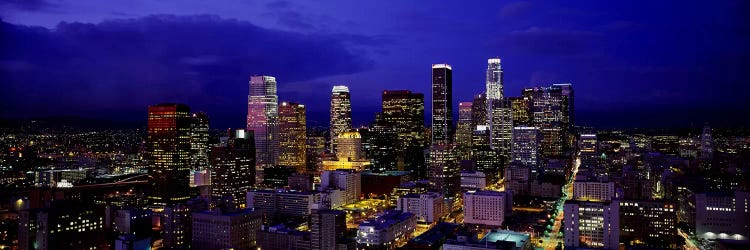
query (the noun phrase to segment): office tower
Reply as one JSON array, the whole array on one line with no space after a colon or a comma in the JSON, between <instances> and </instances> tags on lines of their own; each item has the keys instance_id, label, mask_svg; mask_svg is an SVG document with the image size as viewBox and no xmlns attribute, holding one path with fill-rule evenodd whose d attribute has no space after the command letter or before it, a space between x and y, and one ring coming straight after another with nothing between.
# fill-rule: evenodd
<instances>
[{"instance_id":1,"label":"office tower","mask_svg":"<svg viewBox=\"0 0 750 250\"><path fill-rule=\"evenodd\" d=\"M539 128L542 135L542 152L544 156L560 156L563 152L563 146L566 137L563 133L563 93L562 88L552 87L535 87L533 88L527 88L522 91L522 96L531 99L531 104L530 111L532 122L532 126Z\"/></svg>"},{"instance_id":2,"label":"office tower","mask_svg":"<svg viewBox=\"0 0 750 250\"><path fill-rule=\"evenodd\" d=\"M564 143L563 147L567 150L573 148L575 140L573 131L575 114L574 111L574 92L571 83L563 83L561 84L553 84L552 88L560 89L561 95L561 100L562 130L562 134L564 138Z\"/></svg>"},{"instance_id":3,"label":"office tower","mask_svg":"<svg viewBox=\"0 0 750 250\"><path fill-rule=\"evenodd\" d=\"M318 130L312 129L307 131L306 148L306 167L308 172L319 172L322 168L323 155L325 154L326 139L325 138L325 132L321 130L317 129Z\"/></svg>"},{"instance_id":4,"label":"office tower","mask_svg":"<svg viewBox=\"0 0 750 250\"><path fill-rule=\"evenodd\" d=\"M609 201L615 198L614 182L587 181L575 181L573 191L573 199L587 201Z\"/></svg>"},{"instance_id":5,"label":"office tower","mask_svg":"<svg viewBox=\"0 0 750 250\"><path fill-rule=\"evenodd\" d=\"M472 190L464 193L464 208L464 223L491 226L501 226L505 217L509 215L512 211L512 193L508 192L503 192L482 190L476 191Z\"/></svg>"},{"instance_id":6,"label":"office tower","mask_svg":"<svg viewBox=\"0 0 750 250\"><path fill-rule=\"evenodd\" d=\"M255 148L254 137L251 132L247 132L241 129L236 130L228 130L228 134L229 138L226 144L218 146L212 148L210 160L212 166L211 175L211 186L212 196L219 199L228 197L232 198L235 205L244 204L245 200L246 191L252 187L255 183Z\"/></svg>"},{"instance_id":7,"label":"office tower","mask_svg":"<svg viewBox=\"0 0 750 250\"><path fill-rule=\"evenodd\" d=\"M742 240L746 240L750 234L750 193L743 191L717 192L701 193L695 194L695 233L698 238L706 239L729 238L738 238Z\"/></svg>"},{"instance_id":8,"label":"office tower","mask_svg":"<svg viewBox=\"0 0 750 250\"><path fill-rule=\"evenodd\" d=\"M619 202L591 202L572 200L567 200L564 206L564 244L566 248L592 248L615 249L619 249L619 221Z\"/></svg>"},{"instance_id":9,"label":"office tower","mask_svg":"<svg viewBox=\"0 0 750 250\"><path fill-rule=\"evenodd\" d=\"M485 93L481 93L483 94L478 94L474 96L472 104L472 109L471 113L472 119L472 130L477 130L478 126L482 126L487 127L488 116L487 111L488 111L487 106L487 98Z\"/></svg>"},{"instance_id":10,"label":"office tower","mask_svg":"<svg viewBox=\"0 0 750 250\"><path fill-rule=\"evenodd\" d=\"M338 189L344 191L343 204L349 204L354 203L358 201L361 193L361 173L355 171L337 170L333 171L327 170L322 172L321 176L320 191L323 191L327 189Z\"/></svg>"},{"instance_id":11,"label":"office tower","mask_svg":"<svg viewBox=\"0 0 750 250\"><path fill-rule=\"evenodd\" d=\"M578 146L580 154L581 165L580 166L581 169L586 169L590 171L598 170L603 169L600 163L600 155L598 154L597 135L595 134L581 134L579 137Z\"/></svg>"},{"instance_id":12,"label":"office tower","mask_svg":"<svg viewBox=\"0 0 750 250\"><path fill-rule=\"evenodd\" d=\"M281 216L304 217L309 215L314 206L320 199L320 194L315 192L286 191L266 190L251 190L247 192L247 208L252 208L264 214L264 216L272 216L276 215Z\"/></svg>"},{"instance_id":13,"label":"office tower","mask_svg":"<svg viewBox=\"0 0 750 250\"><path fill-rule=\"evenodd\" d=\"M385 170L403 170L412 171L417 177L418 173L423 173L426 168L425 161L422 152L427 139L424 136L424 95L421 93L416 93L406 90L385 90L382 95L382 111L380 119L383 121L377 123L374 133L378 132L380 134L372 136L381 136L380 142L382 142L380 146L387 150L389 141L395 139L396 145L395 149L396 163L394 167L385 168ZM398 135L394 138L387 132L394 132Z\"/></svg>"},{"instance_id":14,"label":"office tower","mask_svg":"<svg viewBox=\"0 0 750 250\"><path fill-rule=\"evenodd\" d=\"M311 249L316 250L331 249L335 249L340 238L342 238L346 232L346 212L338 210L320 210L315 212L311 216L310 230L311 232Z\"/></svg>"},{"instance_id":15,"label":"office tower","mask_svg":"<svg viewBox=\"0 0 750 250\"><path fill-rule=\"evenodd\" d=\"M461 154L460 158L466 160L470 159L471 154L471 150L472 134L476 127L472 127L472 102L459 102L459 116L456 133L456 143L459 148Z\"/></svg>"},{"instance_id":16,"label":"office tower","mask_svg":"<svg viewBox=\"0 0 750 250\"><path fill-rule=\"evenodd\" d=\"M277 85L276 78L271 76L252 76L250 79L250 87L248 103L247 130L253 132L255 142L256 160L256 181L261 181L263 177L263 168L276 165L278 157L278 108Z\"/></svg>"},{"instance_id":17,"label":"office tower","mask_svg":"<svg viewBox=\"0 0 750 250\"><path fill-rule=\"evenodd\" d=\"M359 132L353 131L340 133L335 140L338 149L336 153L337 159L335 160L324 160L322 164L324 170L353 169L359 171L364 170L365 166L369 166L370 162L364 158L362 147L362 138Z\"/></svg>"},{"instance_id":18,"label":"office tower","mask_svg":"<svg viewBox=\"0 0 750 250\"><path fill-rule=\"evenodd\" d=\"M148 107L147 156L150 162L149 173L152 177L150 194L148 198L151 205L162 206L178 203L189 199L190 152L191 148L190 138L191 122L190 110L188 106L180 104L159 104Z\"/></svg>"},{"instance_id":19,"label":"office tower","mask_svg":"<svg viewBox=\"0 0 750 250\"><path fill-rule=\"evenodd\" d=\"M627 246L631 246L649 248L672 249L678 248L677 241L678 237L677 230L677 205L670 201L652 201L630 200L621 200L619 212L620 220L620 242Z\"/></svg>"},{"instance_id":20,"label":"office tower","mask_svg":"<svg viewBox=\"0 0 750 250\"><path fill-rule=\"evenodd\" d=\"M448 144L452 143L454 130L453 126L452 91L452 69L450 65L446 64L432 64L432 71L432 145L443 144Z\"/></svg>"},{"instance_id":21,"label":"office tower","mask_svg":"<svg viewBox=\"0 0 750 250\"><path fill-rule=\"evenodd\" d=\"M488 61L488 66L486 72L486 92L488 100L499 100L504 98L503 87L503 72L500 58L489 58Z\"/></svg>"},{"instance_id":22,"label":"office tower","mask_svg":"<svg viewBox=\"0 0 750 250\"><path fill-rule=\"evenodd\" d=\"M531 101L528 97L522 96L520 97L507 97L511 102L512 114L513 122L514 126L531 126L531 118L530 113Z\"/></svg>"},{"instance_id":23,"label":"office tower","mask_svg":"<svg viewBox=\"0 0 750 250\"><path fill-rule=\"evenodd\" d=\"M443 207L444 200L442 194L434 192L421 193L423 194L413 193L398 197L396 210L411 213L416 215L418 221L430 224L439 221L444 214Z\"/></svg>"},{"instance_id":24,"label":"office tower","mask_svg":"<svg viewBox=\"0 0 750 250\"><path fill-rule=\"evenodd\" d=\"M711 131L711 128L707 125L703 127L702 134L701 133L700 140L701 158L704 160L708 160L712 159L713 155L714 148L713 145L713 139Z\"/></svg>"},{"instance_id":25,"label":"office tower","mask_svg":"<svg viewBox=\"0 0 750 250\"><path fill-rule=\"evenodd\" d=\"M540 152L541 142L541 136L538 128L534 127L514 127L513 132L513 143L511 156L510 160L533 168L536 173L541 165L541 156Z\"/></svg>"},{"instance_id":26,"label":"office tower","mask_svg":"<svg viewBox=\"0 0 750 250\"><path fill-rule=\"evenodd\" d=\"M382 113L376 113L375 121L369 126L369 135L367 139L370 146L370 148L367 152L367 158L371 160L372 164L372 170L378 172L398 170L398 164L397 166L399 155L404 154L400 150L399 134L391 125L387 123Z\"/></svg>"},{"instance_id":27,"label":"office tower","mask_svg":"<svg viewBox=\"0 0 750 250\"><path fill-rule=\"evenodd\" d=\"M385 248L389 245L396 245L400 242L406 242L411 236L412 232L416 229L417 219L415 215L411 213L394 210L388 210L386 213L374 219L368 219L359 225L356 238L357 243L362 247L366 247Z\"/></svg>"},{"instance_id":28,"label":"office tower","mask_svg":"<svg viewBox=\"0 0 750 250\"><path fill-rule=\"evenodd\" d=\"M472 148L472 158L471 158L474 163L474 170L479 171L484 173L488 179L488 183L495 183L501 177L502 173L502 167L506 161L507 157L499 154L498 151L486 146L480 146Z\"/></svg>"},{"instance_id":29,"label":"office tower","mask_svg":"<svg viewBox=\"0 0 750 250\"><path fill-rule=\"evenodd\" d=\"M296 103L282 102L279 106L279 159L278 164L295 168L299 173L306 172L306 136L307 132L306 125L306 113L304 105Z\"/></svg>"},{"instance_id":30,"label":"office tower","mask_svg":"<svg viewBox=\"0 0 750 250\"><path fill-rule=\"evenodd\" d=\"M347 86L341 85L333 86L331 98L330 115L330 124L331 152L336 152L335 146L336 142L335 140L340 133L347 132L352 129L352 110L349 90Z\"/></svg>"},{"instance_id":31,"label":"office tower","mask_svg":"<svg viewBox=\"0 0 750 250\"><path fill-rule=\"evenodd\" d=\"M460 188L460 174L458 160L455 150L455 146L448 144L439 144L437 145L433 145L430 149L430 173L429 175L430 181L436 191L441 192L447 197L454 197L458 192Z\"/></svg>"},{"instance_id":32,"label":"office tower","mask_svg":"<svg viewBox=\"0 0 750 250\"><path fill-rule=\"evenodd\" d=\"M261 229L262 222L262 218L261 214L250 209L234 210L223 210L218 208L213 210L194 212L192 216L192 249L250 249L256 245L256 239L257 231Z\"/></svg>"},{"instance_id":33,"label":"office tower","mask_svg":"<svg viewBox=\"0 0 750 250\"><path fill-rule=\"evenodd\" d=\"M490 133L490 147L498 151L502 155L509 158L512 147L512 135L513 125L511 101L506 99L498 99L492 100L488 99L488 104L490 108L488 112L488 121Z\"/></svg>"},{"instance_id":34,"label":"office tower","mask_svg":"<svg viewBox=\"0 0 750 250\"><path fill-rule=\"evenodd\" d=\"M190 138L191 142L191 166L193 170L203 170L208 168L208 157L209 147L208 143L209 137L209 118L207 114L203 112L192 113Z\"/></svg>"},{"instance_id":35,"label":"office tower","mask_svg":"<svg viewBox=\"0 0 750 250\"><path fill-rule=\"evenodd\" d=\"M162 226L163 246L167 249L184 249L190 246L192 235L192 213L198 211L203 211L209 209L209 204L208 200L201 198L194 198L183 203L164 207L160 221Z\"/></svg>"},{"instance_id":36,"label":"office tower","mask_svg":"<svg viewBox=\"0 0 750 250\"><path fill-rule=\"evenodd\" d=\"M152 230L152 210L139 208L124 208L114 210L114 217L111 223L112 229L120 234L131 235L137 236L135 238L141 239L150 237ZM109 209L112 207L107 207L107 214L111 214ZM105 218L105 223L111 219ZM110 226L108 225L104 227Z\"/></svg>"},{"instance_id":37,"label":"office tower","mask_svg":"<svg viewBox=\"0 0 750 250\"><path fill-rule=\"evenodd\" d=\"M60 200L51 202L50 207L42 209L37 213L35 229L36 238L34 247L29 249L92 249L104 248L107 246L105 224L105 209L100 206L90 206L69 200Z\"/></svg>"}]
</instances>

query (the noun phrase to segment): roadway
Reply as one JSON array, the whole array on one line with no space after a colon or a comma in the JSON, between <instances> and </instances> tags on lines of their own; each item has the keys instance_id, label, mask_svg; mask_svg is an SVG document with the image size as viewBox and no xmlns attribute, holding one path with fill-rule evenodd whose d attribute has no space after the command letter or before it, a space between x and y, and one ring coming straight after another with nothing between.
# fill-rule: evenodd
<instances>
[{"instance_id":1,"label":"roadway","mask_svg":"<svg viewBox=\"0 0 750 250\"><path fill-rule=\"evenodd\" d=\"M542 248L548 250L553 250L557 247L558 243L564 244L563 238L558 236L561 229L562 221L564 217L564 206L565 200L569 200L572 199L573 189L573 184L580 165L580 159L576 158L574 162L572 171L570 176L568 180L562 189L563 197L559 201L555 209L557 211L557 215L554 220L552 228L550 231L549 236L544 236L540 239L543 239Z\"/></svg>"}]
</instances>

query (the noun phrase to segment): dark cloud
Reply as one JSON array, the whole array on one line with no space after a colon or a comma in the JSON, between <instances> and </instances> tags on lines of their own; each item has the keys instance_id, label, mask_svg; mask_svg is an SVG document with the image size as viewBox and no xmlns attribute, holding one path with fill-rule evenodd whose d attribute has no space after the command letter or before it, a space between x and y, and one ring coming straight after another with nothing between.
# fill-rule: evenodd
<instances>
[{"instance_id":1,"label":"dark cloud","mask_svg":"<svg viewBox=\"0 0 750 250\"><path fill-rule=\"evenodd\" d=\"M45 9L56 6L54 4L44 0L0 0L0 7L7 8L14 8L29 11L36 11Z\"/></svg>"},{"instance_id":2,"label":"dark cloud","mask_svg":"<svg viewBox=\"0 0 750 250\"><path fill-rule=\"evenodd\" d=\"M531 10L531 6L532 6L530 2L522 1L518 2L515 2L506 4L501 10L499 14L501 16L499 17L508 18L522 16L529 12Z\"/></svg>"},{"instance_id":3,"label":"dark cloud","mask_svg":"<svg viewBox=\"0 0 750 250\"><path fill-rule=\"evenodd\" d=\"M111 20L96 24L80 23L61 23L54 29L16 25L3 22L0 31L0 95L2 101L0 116L42 116L52 114L67 114L84 115L88 112L130 111L140 113L147 105L162 102L182 102L218 116L231 114L238 117L224 118L241 122L246 100L248 75L265 74L277 76L280 88L291 82L303 82L318 78L363 71L372 63L369 59L353 52L335 36L322 34L303 34L265 29L246 22L224 19L214 16L182 16L160 15L134 19Z\"/></svg>"},{"instance_id":4,"label":"dark cloud","mask_svg":"<svg viewBox=\"0 0 750 250\"><path fill-rule=\"evenodd\" d=\"M274 1L270 2L265 5L267 9L276 9L274 10L282 9L286 9L290 7L291 7L291 3L288 1L278 0L280 1Z\"/></svg>"},{"instance_id":5,"label":"dark cloud","mask_svg":"<svg viewBox=\"0 0 750 250\"><path fill-rule=\"evenodd\" d=\"M532 27L528 29L513 31L499 40L504 45L513 47L519 49L528 54L541 55L567 55L579 53L583 51L591 51L595 39L602 37L599 33L581 30L567 30Z\"/></svg>"}]
</instances>

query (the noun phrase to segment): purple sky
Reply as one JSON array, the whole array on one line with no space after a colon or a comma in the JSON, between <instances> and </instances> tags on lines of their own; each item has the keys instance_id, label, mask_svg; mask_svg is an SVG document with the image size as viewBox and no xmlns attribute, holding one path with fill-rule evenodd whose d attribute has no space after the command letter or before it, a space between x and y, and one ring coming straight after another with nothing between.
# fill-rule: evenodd
<instances>
[{"instance_id":1,"label":"purple sky","mask_svg":"<svg viewBox=\"0 0 750 250\"><path fill-rule=\"evenodd\" d=\"M180 102L210 113L215 128L244 126L249 75L264 74L276 76L279 83L279 100L306 103L312 125L326 125L331 86L345 83L350 87L356 125L370 122L379 108L382 89L409 89L430 96L430 64L451 63L454 70L454 102L466 101L483 90L487 57L501 56L505 73L505 96L518 96L522 87L568 82L575 84L578 124L604 126L701 126L705 122L721 125L747 125L750 120L750 85L747 80L750 67L750 5L745 1L626 1L615 3L607 1L557 1L454 1L450 3L413 1L110 1L0 0L0 118L19 118L71 115L127 121L145 120L146 105L164 102Z\"/></svg>"}]
</instances>

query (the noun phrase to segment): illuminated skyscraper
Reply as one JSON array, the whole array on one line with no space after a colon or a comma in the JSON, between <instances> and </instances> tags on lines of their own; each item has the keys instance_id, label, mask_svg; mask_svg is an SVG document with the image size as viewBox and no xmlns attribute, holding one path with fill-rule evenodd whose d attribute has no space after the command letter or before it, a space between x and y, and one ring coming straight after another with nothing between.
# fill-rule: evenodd
<instances>
[{"instance_id":1,"label":"illuminated skyscraper","mask_svg":"<svg viewBox=\"0 0 750 250\"><path fill-rule=\"evenodd\" d=\"M331 149L332 153L336 151L336 144L335 140L340 133L347 132L352 129L352 112L349 88L343 85L333 86L332 93L330 111L331 123L330 127Z\"/></svg>"},{"instance_id":2,"label":"illuminated skyscraper","mask_svg":"<svg viewBox=\"0 0 750 250\"><path fill-rule=\"evenodd\" d=\"M278 165L294 167L300 173L306 171L306 111L304 105L296 103L282 102L279 106L279 158Z\"/></svg>"},{"instance_id":3,"label":"illuminated skyscraper","mask_svg":"<svg viewBox=\"0 0 750 250\"><path fill-rule=\"evenodd\" d=\"M244 130L229 130L228 134L229 139L226 144L215 147L211 150L210 161L212 166L211 175L211 187L213 197L220 198L231 197L235 205L244 204L246 192L255 184L255 148L254 137L251 133Z\"/></svg>"},{"instance_id":4,"label":"illuminated skyscraper","mask_svg":"<svg viewBox=\"0 0 750 250\"><path fill-rule=\"evenodd\" d=\"M580 153L581 165L580 167L584 169L593 170L597 169L601 167L599 163L600 157L598 153L597 138L597 134L581 134L578 141L578 146Z\"/></svg>"},{"instance_id":5,"label":"illuminated skyscraper","mask_svg":"<svg viewBox=\"0 0 750 250\"><path fill-rule=\"evenodd\" d=\"M424 95L420 93L416 93L406 90L385 90L382 95L382 113L380 116L380 120L372 132L373 136L381 136L379 142L384 143L381 145L372 145L373 147L377 146L387 150L389 140L395 140L395 155L398 165L394 168L388 168L384 170L406 170L414 173L423 172L419 169L425 169L425 163L423 155L423 146L426 141L424 134ZM391 137L390 132L396 133L396 138Z\"/></svg>"},{"instance_id":6,"label":"illuminated skyscraper","mask_svg":"<svg viewBox=\"0 0 750 250\"><path fill-rule=\"evenodd\" d=\"M488 61L488 66L486 72L486 94L488 100L494 100L503 99L503 72L500 58L489 58Z\"/></svg>"},{"instance_id":7,"label":"illuminated skyscraper","mask_svg":"<svg viewBox=\"0 0 750 250\"><path fill-rule=\"evenodd\" d=\"M464 160L470 159L471 155L471 149L472 135L476 127L472 127L472 102L459 102L459 117L457 125L456 136L456 144L459 149L460 153L459 157Z\"/></svg>"},{"instance_id":8,"label":"illuminated skyscraper","mask_svg":"<svg viewBox=\"0 0 750 250\"><path fill-rule=\"evenodd\" d=\"M485 93L475 95L472 104L472 113L471 111L472 119L472 130L476 130L478 126L482 126L486 127L488 119L487 112L487 98Z\"/></svg>"},{"instance_id":9,"label":"illuminated skyscraper","mask_svg":"<svg viewBox=\"0 0 750 250\"><path fill-rule=\"evenodd\" d=\"M541 140L541 136L538 128L534 127L514 127L513 134L513 144L511 158L510 160L518 162L533 169L533 171L537 171L541 164L541 156L540 152Z\"/></svg>"},{"instance_id":10,"label":"illuminated skyscraper","mask_svg":"<svg viewBox=\"0 0 750 250\"><path fill-rule=\"evenodd\" d=\"M556 88L560 89L561 94L562 126L562 131L564 138L563 145L564 149L573 149L575 140L573 130L575 118L574 105L574 92L571 83L563 83L561 84L553 84L551 88Z\"/></svg>"},{"instance_id":11,"label":"illuminated skyscraper","mask_svg":"<svg viewBox=\"0 0 750 250\"><path fill-rule=\"evenodd\" d=\"M513 125L517 127L522 126L530 126L531 122L530 112L529 114L531 101L528 97L507 97L511 101L512 113Z\"/></svg>"},{"instance_id":12,"label":"illuminated skyscraper","mask_svg":"<svg viewBox=\"0 0 750 250\"><path fill-rule=\"evenodd\" d=\"M209 117L205 112L192 113L191 132L191 167L195 170L203 170L208 168L208 156L209 148L208 144L209 132Z\"/></svg>"},{"instance_id":13,"label":"illuminated skyscraper","mask_svg":"<svg viewBox=\"0 0 750 250\"><path fill-rule=\"evenodd\" d=\"M248 99L247 131L253 131L256 149L256 169L259 170L259 175L262 175L262 169L276 165L278 157L278 108L277 85L276 78L271 76L252 76L250 80L250 93Z\"/></svg>"},{"instance_id":14,"label":"illuminated skyscraper","mask_svg":"<svg viewBox=\"0 0 750 250\"><path fill-rule=\"evenodd\" d=\"M454 130L453 126L452 101L452 67L447 64L433 64L432 69L432 145L444 144L448 144L452 143Z\"/></svg>"},{"instance_id":15,"label":"illuminated skyscraper","mask_svg":"<svg viewBox=\"0 0 750 250\"><path fill-rule=\"evenodd\" d=\"M522 96L531 100L530 113L532 126L539 128L543 137L542 140L542 151L545 156L558 156L562 154L566 136L562 133L568 130L563 129L564 125L563 120L563 93L562 88L556 87L535 87L523 89Z\"/></svg>"},{"instance_id":16,"label":"illuminated skyscraper","mask_svg":"<svg viewBox=\"0 0 750 250\"><path fill-rule=\"evenodd\" d=\"M182 104L159 104L148 107L147 155L150 162L149 173L153 178L151 184L151 193L148 197L152 205L163 206L178 203L190 199L189 188L191 138L191 121L190 108Z\"/></svg>"},{"instance_id":17,"label":"illuminated skyscraper","mask_svg":"<svg viewBox=\"0 0 750 250\"><path fill-rule=\"evenodd\" d=\"M713 139L711 131L711 129L707 124L703 129L700 139L701 158L704 160L710 160L713 156L714 147L713 146Z\"/></svg>"},{"instance_id":18,"label":"illuminated skyscraper","mask_svg":"<svg viewBox=\"0 0 750 250\"><path fill-rule=\"evenodd\" d=\"M500 154L509 158L512 146L512 133L513 125L511 101L506 99L488 100L490 107L488 115L489 121L488 121L490 133L490 145L493 149L497 150Z\"/></svg>"},{"instance_id":19,"label":"illuminated skyscraper","mask_svg":"<svg viewBox=\"0 0 750 250\"><path fill-rule=\"evenodd\" d=\"M458 192L460 188L460 173L459 162L455 151L455 147L451 144L439 144L431 146L430 151L430 173L429 175L430 181L434 186L434 190L441 192L447 197L454 197Z\"/></svg>"}]
</instances>

